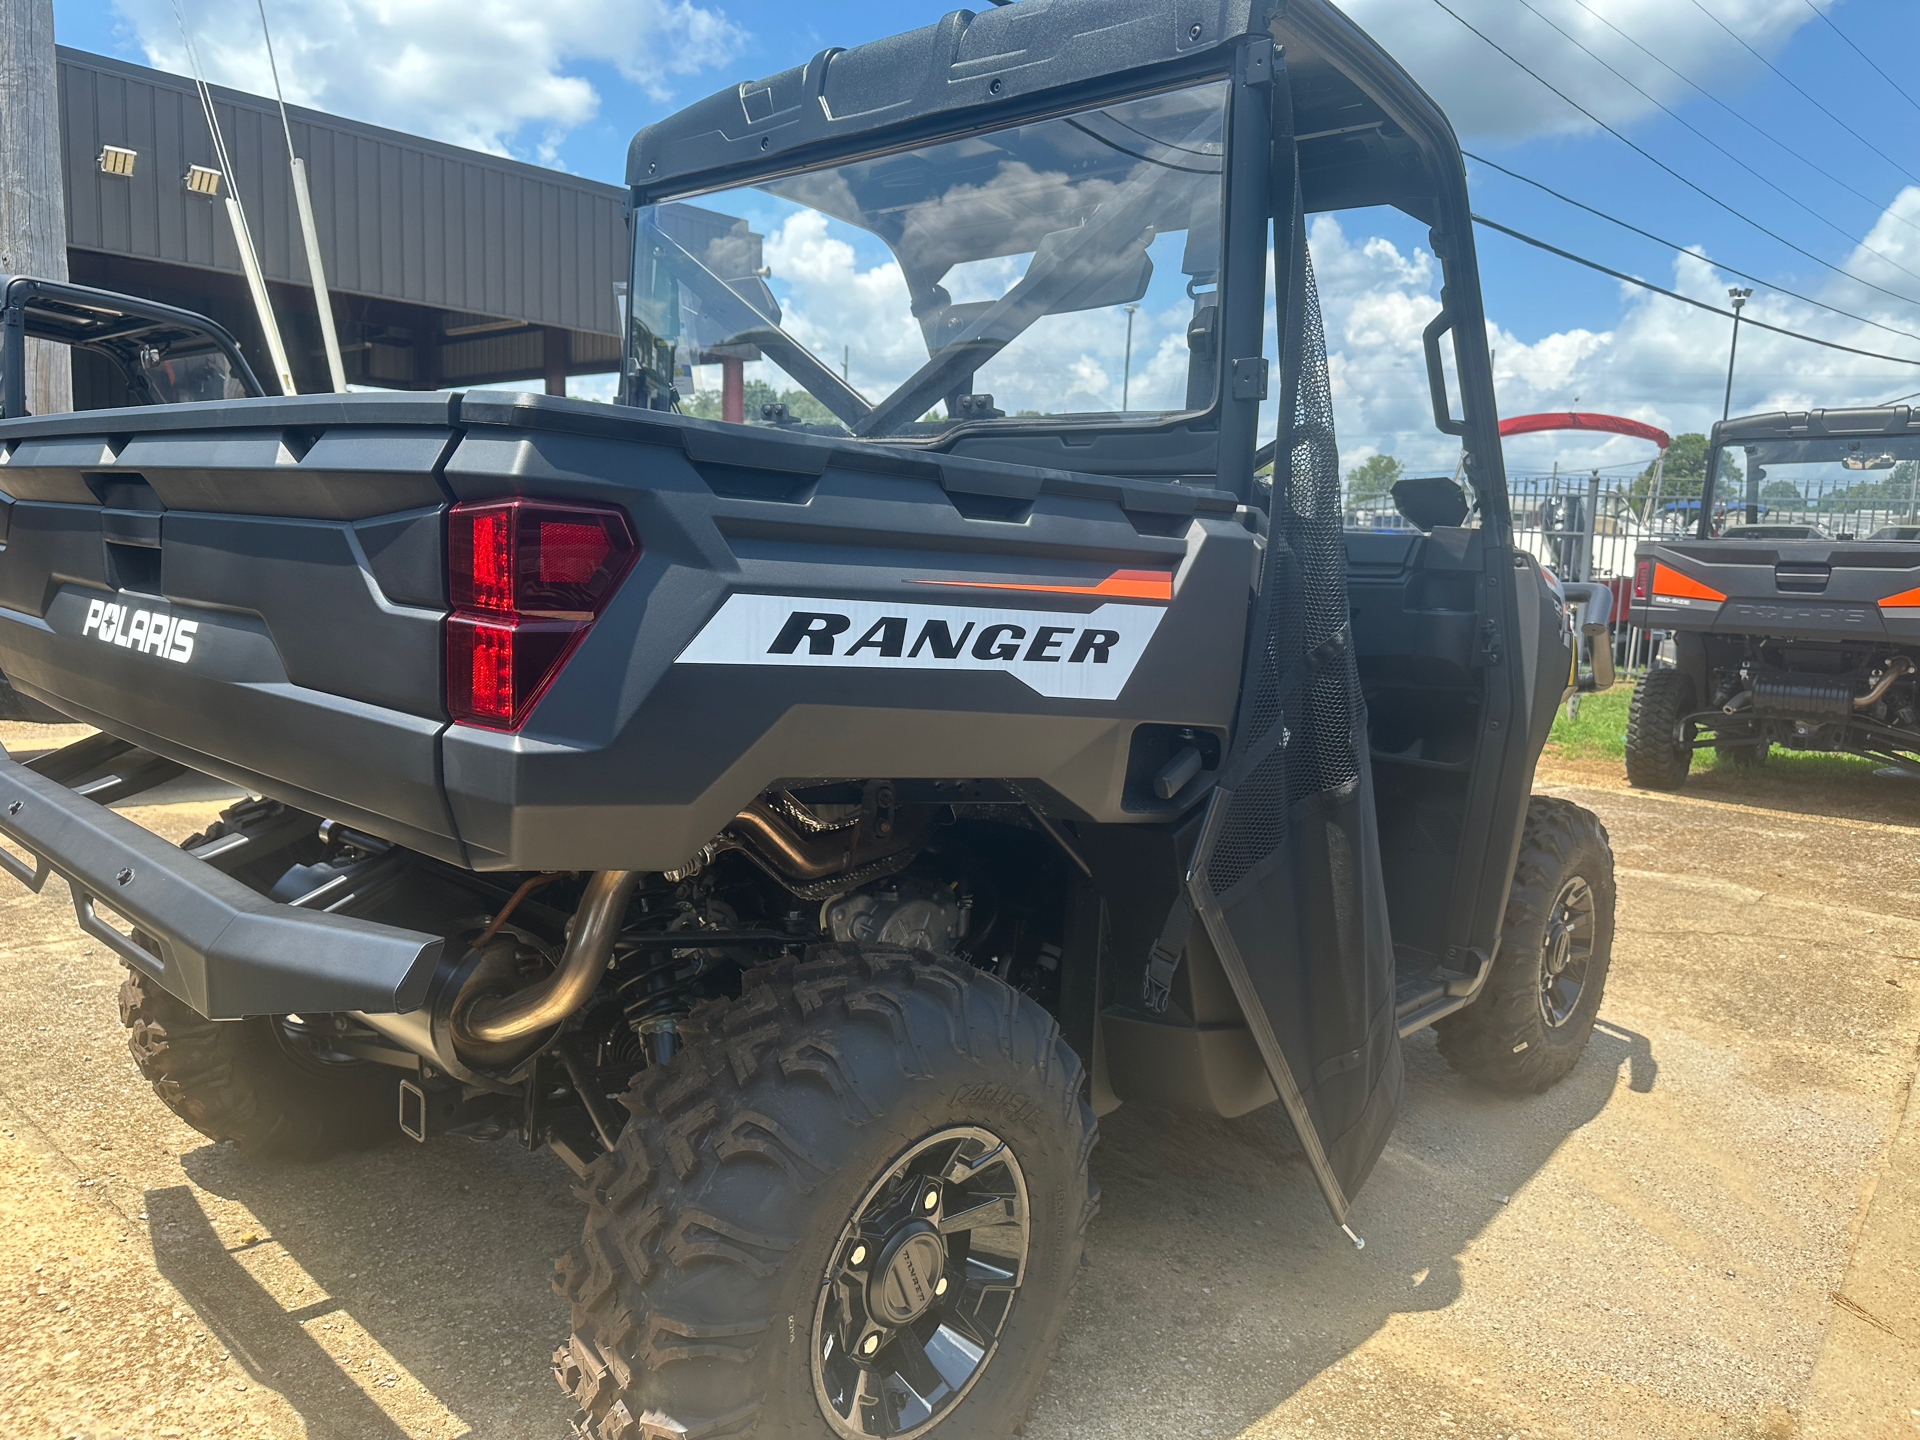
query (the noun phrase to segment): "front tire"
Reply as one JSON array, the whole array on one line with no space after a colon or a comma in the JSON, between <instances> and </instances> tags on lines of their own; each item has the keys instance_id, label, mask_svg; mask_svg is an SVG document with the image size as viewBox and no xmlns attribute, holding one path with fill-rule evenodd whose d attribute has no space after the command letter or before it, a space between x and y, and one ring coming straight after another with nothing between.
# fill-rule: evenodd
<instances>
[{"instance_id":1,"label":"front tire","mask_svg":"<svg viewBox=\"0 0 1920 1440\"><path fill-rule=\"evenodd\" d=\"M1625 760L1629 782L1636 787L1669 791L1681 788L1691 767L1692 726L1683 726L1685 716L1696 710L1693 680L1681 670L1666 667L1650 669L1636 688L1630 707L1625 743Z\"/></svg>"},{"instance_id":2,"label":"front tire","mask_svg":"<svg viewBox=\"0 0 1920 1440\"><path fill-rule=\"evenodd\" d=\"M1078 1060L1040 1006L983 972L921 952L833 945L749 973L741 1000L706 1004L681 1024L685 1046L668 1065L641 1074L625 1101L633 1115L614 1150L588 1171L585 1238L560 1262L556 1288L572 1305L574 1338L555 1355L555 1375L579 1405L575 1429L590 1440L751 1435L757 1440L844 1440L865 1435L1000 1440L1023 1422L1059 1336L1094 1205L1087 1161L1097 1135Z\"/></svg>"},{"instance_id":3,"label":"front tire","mask_svg":"<svg viewBox=\"0 0 1920 1440\"><path fill-rule=\"evenodd\" d=\"M1531 798L1498 952L1484 989L1472 1004L1436 1023L1439 1051L1456 1070L1499 1089L1528 1093L1542 1092L1569 1074L1585 1049L1599 1008L1610 963L1616 893L1609 838L1597 815L1553 796Z\"/></svg>"}]
</instances>

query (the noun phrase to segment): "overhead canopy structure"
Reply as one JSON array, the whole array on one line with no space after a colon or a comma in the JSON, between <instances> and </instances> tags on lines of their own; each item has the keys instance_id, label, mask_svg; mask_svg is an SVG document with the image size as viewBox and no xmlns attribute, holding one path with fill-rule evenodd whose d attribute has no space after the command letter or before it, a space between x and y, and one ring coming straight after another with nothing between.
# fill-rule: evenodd
<instances>
[{"instance_id":1,"label":"overhead canopy structure","mask_svg":"<svg viewBox=\"0 0 1920 1440\"><path fill-rule=\"evenodd\" d=\"M1663 451L1670 446L1671 438L1666 432L1645 423L1628 418L1597 413L1568 411L1564 412L1548 412L1508 418L1500 421L1499 430L1503 438L1529 433L1572 430L1610 432L1646 439L1654 443Z\"/></svg>"},{"instance_id":2,"label":"overhead canopy structure","mask_svg":"<svg viewBox=\"0 0 1920 1440\"><path fill-rule=\"evenodd\" d=\"M566 376L615 371L619 362L619 299L626 252L623 188L296 107L288 107L294 146L307 163L324 260L349 383L429 390L544 375L548 388L564 387ZM300 390L331 389L300 234L278 109L272 100L214 86L214 103L237 176L224 176L190 79L62 47L58 64L69 261L72 279L205 313L234 333L257 371L271 370L222 203L236 179ZM110 366L76 365L76 403L84 407L116 403Z\"/></svg>"}]
</instances>

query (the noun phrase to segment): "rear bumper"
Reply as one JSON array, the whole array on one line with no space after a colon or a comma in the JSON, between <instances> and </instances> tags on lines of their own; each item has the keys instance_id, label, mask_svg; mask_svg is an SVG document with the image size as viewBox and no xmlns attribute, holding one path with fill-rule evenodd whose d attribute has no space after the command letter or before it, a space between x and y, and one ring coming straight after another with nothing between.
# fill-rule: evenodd
<instances>
[{"instance_id":1,"label":"rear bumper","mask_svg":"<svg viewBox=\"0 0 1920 1440\"><path fill-rule=\"evenodd\" d=\"M444 944L440 937L275 902L131 821L8 758L0 758L0 834L35 858L33 867L0 849L0 866L38 892L52 873L68 880L80 927L201 1014L216 1021L265 1014L349 1011L388 1013L419 1008ZM104 904L154 940L153 950L134 943L96 912Z\"/></svg>"}]
</instances>

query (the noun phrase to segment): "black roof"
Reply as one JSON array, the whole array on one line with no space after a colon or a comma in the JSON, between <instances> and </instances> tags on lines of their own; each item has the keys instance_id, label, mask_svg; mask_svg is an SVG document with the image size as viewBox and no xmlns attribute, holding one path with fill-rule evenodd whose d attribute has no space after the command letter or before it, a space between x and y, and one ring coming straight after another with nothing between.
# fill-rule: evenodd
<instances>
[{"instance_id":1,"label":"black roof","mask_svg":"<svg viewBox=\"0 0 1920 1440\"><path fill-rule=\"evenodd\" d=\"M1714 424L1710 443L1744 445L1768 440L1889 435L1920 433L1920 420L1913 408L1905 405L1823 409L1798 412L1776 412L1735 418Z\"/></svg>"},{"instance_id":2,"label":"black roof","mask_svg":"<svg viewBox=\"0 0 1920 1440\"><path fill-rule=\"evenodd\" d=\"M919 138L951 134L969 119L995 126L1104 95L1111 77L1125 74L1130 88L1221 73L1239 40L1269 31L1285 54L1308 209L1392 203L1427 216L1433 154L1406 134L1409 123L1430 134L1447 128L1436 106L1379 47L1327 0L1023 0L977 13L957 9L934 24L849 49L827 48L802 65L722 90L639 132L629 146L627 180L645 200L731 185L847 155L914 144Z\"/></svg>"}]
</instances>

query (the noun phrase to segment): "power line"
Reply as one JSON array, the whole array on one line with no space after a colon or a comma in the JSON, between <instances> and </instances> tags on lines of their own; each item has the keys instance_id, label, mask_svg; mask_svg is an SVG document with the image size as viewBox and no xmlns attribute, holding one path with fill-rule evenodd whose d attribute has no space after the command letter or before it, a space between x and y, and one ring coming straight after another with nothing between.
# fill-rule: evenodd
<instances>
[{"instance_id":1,"label":"power line","mask_svg":"<svg viewBox=\"0 0 1920 1440\"><path fill-rule=\"evenodd\" d=\"M1918 281L1920 276L1889 256L1859 241L1841 227L1744 161L1664 104L1538 9L1530 0L1517 0L1521 5L1594 60L1670 118L1708 144L1774 191L1852 243Z\"/></svg>"},{"instance_id":2,"label":"power line","mask_svg":"<svg viewBox=\"0 0 1920 1440\"><path fill-rule=\"evenodd\" d=\"M1920 178L1849 125L1776 67L1736 32L1705 7L1700 0L1690 2L1778 77L1836 124L1914 183L1920 183Z\"/></svg>"},{"instance_id":3,"label":"power line","mask_svg":"<svg viewBox=\"0 0 1920 1440\"><path fill-rule=\"evenodd\" d=\"M1889 326L1805 295L1712 258L1575 199L1545 184L1474 153L1462 150L1466 157L1545 193L1554 198L1614 225L1680 253L1688 255L1727 273L1742 278L1786 296L1854 321L1903 337L1920 341L1920 334Z\"/></svg>"},{"instance_id":4,"label":"power line","mask_svg":"<svg viewBox=\"0 0 1920 1440\"><path fill-rule=\"evenodd\" d=\"M1730 106L1588 4L1586 0L1571 0L1580 8L1728 115L1823 178L1869 205L1877 215L1887 215L1919 233L1920 227L1873 197L1866 194Z\"/></svg>"},{"instance_id":5,"label":"power line","mask_svg":"<svg viewBox=\"0 0 1920 1440\"><path fill-rule=\"evenodd\" d=\"M1916 110L1920 110L1920 103L1872 59L1870 55L1851 39L1826 12L1821 11L1808 0L1803 0L1809 9L1831 29Z\"/></svg>"},{"instance_id":6,"label":"power line","mask_svg":"<svg viewBox=\"0 0 1920 1440\"><path fill-rule=\"evenodd\" d=\"M1825 260L1755 221L1663 162L1573 99L1457 13L1443 0L1432 1L1489 46L1595 124L1648 161L1719 208L1788 248L1819 265L1857 283L1906 303L1920 304L1912 298L1873 283Z\"/></svg>"},{"instance_id":7,"label":"power line","mask_svg":"<svg viewBox=\"0 0 1920 1440\"><path fill-rule=\"evenodd\" d=\"M1619 281L1645 289L1724 318L1733 318L1734 312L1693 298L1620 271L1475 213L1471 218L1477 223L1536 248L1607 275ZM1743 316L1741 323L1829 349L1907 366L1920 367L1920 359L1893 356L1859 349Z\"/></svg>"}]
</instances>

